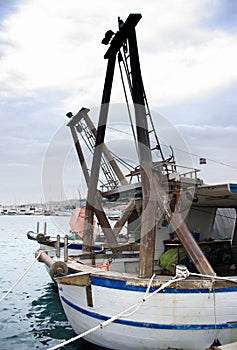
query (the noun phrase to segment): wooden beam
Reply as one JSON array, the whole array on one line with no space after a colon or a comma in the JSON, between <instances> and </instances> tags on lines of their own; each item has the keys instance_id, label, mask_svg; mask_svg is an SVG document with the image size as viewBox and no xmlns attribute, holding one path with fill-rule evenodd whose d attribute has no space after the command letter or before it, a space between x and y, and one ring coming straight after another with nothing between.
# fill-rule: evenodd
<instances>
[{"instance_id":1,"label":"wooden beam","mask_svg":"<svg viewBox=\"0 0 237 350\"><path fill-rule=\"evenodd\" d=\"M83 238L83 244L84 242L83 251L91 251L93 243L93 214L94 212L103 231L107 240L108 244L111 248L117 246L118 244L115 236L101 204L101 196L98 190L96 188L96 194L94 199L95 201L93 209L89 204L87 207L87 218L85 228L85 234ZM70 128L76 149L77 153L81 166L85 180L88 187L89 181L89 173L85 158L75 129L77 123L83 116L83 111L87 112L89 109L81 109L81 111L77 114L75 119L68 124Z\"/></svg>"},{"instance_id":2,"label":"wooden beam","mask_svg":"<svg viewBox=\"0 0 237 350\"><path fill-rule=\"evenodd\" d=\"M153 273L154 263L155 239L156 228L155 223L156 205L152 198L154 191L153 187L152 164L152 159L150 145L146 112L145 108L144 89L141 73L136 36L135 27L129 30L128 37L132 85L132 95L135 112L138 156L139 158L143 196L142 197L141 233L140 246L139 277L143 278L147 278L151 277Z\"/></svg>"},{"instance_id":3,"label":"wooden beam","mask_svg":"<svg viewBox=\"0 0 237 350\"><path fill-rule=\"evenodd\" d=\"M103 150L102 150L104 155L110 164L114 171L117 177L121 184L122 185L128 185L128 182L118 165L116 161L113 156L112 156L110 151L106 145L107 144L103 144ZM97 133L95 126L92 121L89 117L87 112L88 110L89 109L84 109L83 111L82 109L82 114L87 125L92 132L96 139Z\"/></svg>"},{"instance_id":4,"label":"wooden beam","mask_svg":"<svg viewBox=\"0 0 237 350\"><path fill-rule=\"evenodd\" d=\"M154 170L154 181L157 200L158 204L166 219L173 229L189 256L192 260L199 273L209 275L215 276L216 274L215 272L197 243L194 238L178 211L172 212L169 206L169 199L168 195L165 191L160 184L161 183L160 178L162 175L158 172Z\"/></svg>"},{"instance_id":5,"label":"wooden beam","mask_svg":"<svg viewBox=\"0 0 237 350\"><path fill-rule=\"evenodd\" d=\"M142 17L141 14L130 14L125 22L118 32L117 32L112 40L109 48L104 56L105 60L116 54L120 49L127 38L131 30L133 30L138 23Z\"/></svg>"},{"instance_id":6,"label":"wooden beam","mask_svg":"<svg viewBox=\"0 0 237 350\"><path fill-rule=\"evenodd\" d=\"M127 206L119 220L116 222L113 228L113 229L115 236L119 236L118 235L126 222L130 216L135 207L136 207L135 202L134 200L133 200L129 202L128 206Z\"/></svg>"}]
</instances>

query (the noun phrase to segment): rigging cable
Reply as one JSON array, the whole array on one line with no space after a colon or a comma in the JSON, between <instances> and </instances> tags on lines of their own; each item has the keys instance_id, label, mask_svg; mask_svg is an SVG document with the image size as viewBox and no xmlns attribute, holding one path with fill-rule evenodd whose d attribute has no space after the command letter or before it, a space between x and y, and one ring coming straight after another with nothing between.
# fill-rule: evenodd
<instances>
[{"instance_id":1,"label":"rigging cable","mask_svg":"<svg viewBox=\"0 0 237 350\"><path fill-rule=\"evenodd\" d=\"M222 162L209 158L205 158L209 161L215 163L219 165L221 165L232 168L233 169L237 169L237 166L232 165ZM198 158L202 157L201 156L194 153L189 152L175 147L171 147L176 151L177 151L188 154L188 155L193 156ZM131 137L132 137L131 133L126 132L120 129L115 128L111 127L108 126L107 128L111 130L117 131L123 134L125 134ZM166 147L166 148L170 149L170 147L163 143L161 143L162 147Z\"/></svg>"},{"instance_id":2,"label":"rigging cable","mask_svg":"<svg viewBox=\"0 0 237 350\"><path fill-rule=\"evenodd\" d=\"M153 149L157 149L160 153L161 157L164 162L165 158L161 149L159 140L157 136L149 107L145 92L144 85L143 88L143 92L142 90L144 102L144 106L146 110L146 117L149 117L149 120L152 128L150 132L149 130L148 133L153 132L155 138L156 144L155 148ZM130 55L126 55L126 51L124 45L123 47L123 56L120 51L119 54L119 62L122 61L124 66L125 71L127 78L128 84L130 91L132 99L133 101L133 88L131 80L131 73L129 69L127 61ZM123 84L124 91L126 100L127 102L126 94L126 90L122 73L121 67L120 66L120 71ZM150 136L149 138L149 139L151 143Z\"/></svg>"},{"instance_id":3,"label":"rigging cable","mask_svg":"<svg viewBox=\"0 0 237 350\"><path fill-rule=\"evenodd\" d=\"M128 112L128 114L132 130L134 141L135 139L135 146L137 151L137 141L135 132L132 119L131 111L129 105L128 98L127 94L124 80L123 75L121 64L121 60L123 63L125 68L125 64L121 53L120 51L118 55L118 60L120 73L122 84L124 92L126 104ZM132 90L131 83L129 83L129 86L131 94L132 94ZM129 73L127 73L126 68L125 69L127 75L127 77ZM127 80L130 81L130 79Z\"/></svg>"}]
</instances>

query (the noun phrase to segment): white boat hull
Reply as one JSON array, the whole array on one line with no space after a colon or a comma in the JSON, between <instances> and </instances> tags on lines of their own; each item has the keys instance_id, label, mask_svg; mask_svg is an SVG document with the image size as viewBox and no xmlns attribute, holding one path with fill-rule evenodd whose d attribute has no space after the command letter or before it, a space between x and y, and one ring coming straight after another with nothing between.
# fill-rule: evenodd
<instances>
[{"instance_id":1,"label":"white boat hull","mask_svg":"<svg viewBox=\"0 0 237 350\"><path fill-rule=\"evenodd\" d=\"M237 287L215 289L215 293L210 290L211 282L204 281L202 288L184 288L180 289L170 288L154 295L148 300L130 317L122 317L106 327L88 335L85 339L97 345L117 350L122 349L136 350L151 349L166 349L170 348L192 350L199 350L207 348L212 344L215 338L219 339L222 345L237 341ZM95 326L99 323L121 312L143 298L146 288L131 284L123 280L92 276L90 278L91 284L93 307L88 306L86 294L86 286L70 285L58 283L61 301L68 319L75 332L79 334Z\"/></svg>"}]
</instances>

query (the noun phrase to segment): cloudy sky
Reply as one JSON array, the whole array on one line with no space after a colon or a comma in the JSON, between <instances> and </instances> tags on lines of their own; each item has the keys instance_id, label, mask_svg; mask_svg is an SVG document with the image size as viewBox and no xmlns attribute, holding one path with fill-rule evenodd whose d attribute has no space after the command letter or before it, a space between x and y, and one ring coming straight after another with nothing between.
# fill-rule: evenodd
<instances>
[{"instance_id":1,"label":"cloudy sky","mask_svg":"<svg viewBox=\"0 0 237 350\"><path fill-rule=\"evenodd\" d=\"M47 151L57 137L65 142L65 149L68 149L71 140L65 125L67 121L65 115L69 111L76 113L82 106L92 108L100 104L106 66L103 56L107 48L100 43L107 29L117 32L117 16L125 20L130 13L142 13L142 18L137 27L137 32L144 83L151 110L170 121L181 134L192 156L194 166L202 169L204 180L208 182L218 182L237 181L237 162L235 154L237 147L237 2L233 0L134 0L127 1L91 0L83 1L69 0L0 0L0 116L1 120L0 137L0 177L1 185L0 204L13 204L41 200L43 196L41 174ZM67 191L69 197L73 196L80 185L81 176L77 175L78 169L68 160L64 165L64 171L67 175ZM121 103L121 95L115 88L112 95L112 102ZM200 167L198 157L206 157L207 165Z\"/></svg>"}]
</instances>

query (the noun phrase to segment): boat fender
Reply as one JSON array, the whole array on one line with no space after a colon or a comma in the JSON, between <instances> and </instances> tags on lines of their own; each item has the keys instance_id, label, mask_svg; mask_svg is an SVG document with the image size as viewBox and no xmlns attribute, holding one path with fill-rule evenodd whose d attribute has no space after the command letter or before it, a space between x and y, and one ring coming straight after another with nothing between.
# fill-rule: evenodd
<instances>
[{"instance_id":1,"label":"boat fender","mask_svg":"<svg viewBox=\"0 0 237 350\"><path fill-rule=\"evenodd\" d=\"M50 267L50 274L51 278L66 276L68 273L68 268L66 263L61 261L56 261L58 262L54 262Z\"/></svg>"}]
</instances>

